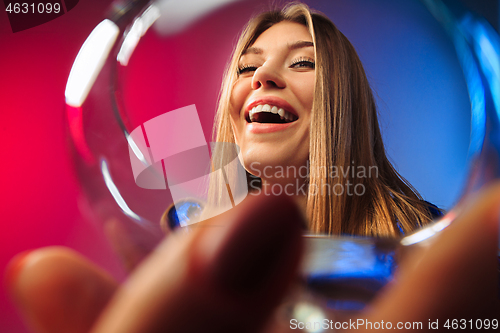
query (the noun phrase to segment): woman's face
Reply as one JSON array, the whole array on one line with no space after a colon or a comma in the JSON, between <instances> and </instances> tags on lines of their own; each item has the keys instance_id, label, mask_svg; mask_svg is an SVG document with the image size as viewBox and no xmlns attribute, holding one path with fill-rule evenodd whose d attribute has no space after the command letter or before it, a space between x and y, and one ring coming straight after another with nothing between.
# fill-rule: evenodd
<instances>
[{"instance_id":1,"label":"woman's face","mask_svg":"<svg viewBox=\"0 0 500 333\"><path fill-rule=\"evenodd\" d=\"M255 42L241 57L239 63L239 77L233 87L231 98L231 120L236 142L240 146L245 166L248 172L271 182L284 182L291 180L279 173L280 167L286 170L289 165L298 168L305 165L309 154L309 130L314 91L315 79L314 53L313 40L306 27L297 23L284 21L274 25L259 36Z\"/></svg>"}]
</instances>

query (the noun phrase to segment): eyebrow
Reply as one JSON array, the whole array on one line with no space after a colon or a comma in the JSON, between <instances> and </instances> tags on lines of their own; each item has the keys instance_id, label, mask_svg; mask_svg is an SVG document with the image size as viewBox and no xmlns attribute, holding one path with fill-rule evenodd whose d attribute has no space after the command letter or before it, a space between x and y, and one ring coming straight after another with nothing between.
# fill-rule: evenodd
<instances>
[{"instance_id":1,"label":"eyebrow","mask_svg":"<svg viewBox=\"0 0 500 333\"><path fill-rule=\"evenodd\" d=\"M314 43L309 41L298 41L288 45L289 49L292 50L293 50L306 47L314 47Z\"/></svg>"},{"instance_id":2,"label":"eyebrow","mask_svg":"<svg viewBox=\"0 0 500 333\"><path fill-rule=\"evenodd\" d=\"M287 45L289 49L289 50L293 50L306 47L314 47L314 43L309 41L298 41ZM250 47L243 51L242 56L246 54L262 54L263 52L264 51L260 48L256 47Z\"/></svg>"}]
</instances>

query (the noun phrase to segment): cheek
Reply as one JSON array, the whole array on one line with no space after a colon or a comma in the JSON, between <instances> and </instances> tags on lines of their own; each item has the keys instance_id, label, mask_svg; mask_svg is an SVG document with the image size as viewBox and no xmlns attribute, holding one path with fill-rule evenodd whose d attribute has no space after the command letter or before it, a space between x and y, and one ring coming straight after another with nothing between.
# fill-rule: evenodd
<instances>
[{"instance_id":1,"label":"cheek","mask_svg":"<svg viewBox=\"0 0 500 333\"><path fill-rule=\"evenodd\" d=\"M238 138L239 134L239 131L242 130L243 120L241 114L243 107L251 91L251 86L247 79L238 80L234 83L231 95L230 102L230 113L231 123L235 137L235 140L238 144L239 140Z\"/></svg>"},{"instance_id":2,"label":"cheek","mask_svg":"<svg viewBox=\"0 0 500 333\"><path fill-rule=\"evenodd\" d=\"M230 101L230 119L232 128L236 143L239 145L240 143L239 136L239 132L241 129L241 111L243 107L247 97L250 92L250 86L244 82L239 80L234 83L232 90Z\"/></svg>"},{"instance_id":3,"label":"cheek","mask_svg":"<svg viewBox=\"0 0 500 333\"><path fill-rule=\"evenodd\" d=\"M311 110L313 102L314 97L315 77L311 76L302 80L296 80L297 84L295 87L296 95L302 104L306 109Z\"/></svg>"},{"instance_id":4,"label":"cheek","mask_svg":"<svg viewBox=\"0 0 500 333\"><path fill-rule=\"evenodd\" d=\"M230 100L231 108L231 114L238 115L243 107L244 104L250 92L251 88L250 84L244 80L238 80L234 83L232 91Z\"/></svg>"}]
</instances>

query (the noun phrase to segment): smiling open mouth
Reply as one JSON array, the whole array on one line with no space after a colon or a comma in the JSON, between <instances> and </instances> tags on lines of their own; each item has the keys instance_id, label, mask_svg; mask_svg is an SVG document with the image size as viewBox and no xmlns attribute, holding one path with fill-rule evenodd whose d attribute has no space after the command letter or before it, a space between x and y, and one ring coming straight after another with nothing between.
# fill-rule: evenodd
<instances>
[{"instance_id":1,"label":"smiling open mouth","mask_svg":"<svg viewBox=\"0 0 500 333\"><path fill-rule=\"evenodd\" d=\"M246 121L250 123L252 122L263 123L288 123L296 121L298 118L297 116L283 109L272 105L266 104L264 105L259 105L255 107L250 110L246 117Z\"/></svg>"}]
</instances>

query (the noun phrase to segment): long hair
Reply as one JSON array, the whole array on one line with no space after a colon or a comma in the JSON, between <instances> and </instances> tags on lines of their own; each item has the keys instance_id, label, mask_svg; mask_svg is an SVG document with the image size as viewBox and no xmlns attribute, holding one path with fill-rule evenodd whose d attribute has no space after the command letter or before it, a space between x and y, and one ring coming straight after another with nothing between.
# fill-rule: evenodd
<instances>
[{"instance_id":1,"label":"long hair","mask_svg":"<svg viewBox=\"0 0 500 333\"><path fill-rule=\"evenodd\" d=\"M305 4L292 3L282 9L262 13L250 21L242 33L232 55L232 59L226 69L214 126L214 142L235 142L230 120L230 99L233 85L237 79L238 61L245 50L252 45L263 32L275 24L284 21L300 23L308 28L314 42L316 77L313 105L311 112L309 160L310 172L308 182L307 214L310 230L315 233L338 234L350 234L370 236L394 236L409 232L430 221L431 217L429 210L416 190L396 171L387 158L379 127L375 102L364 69L354 48L348 40L325 15L311 11ZM213 154L215 163L226 164L225 152ZM352 196L345 192L346 185L350 187Z\"/></svg>"}]
</instances>

